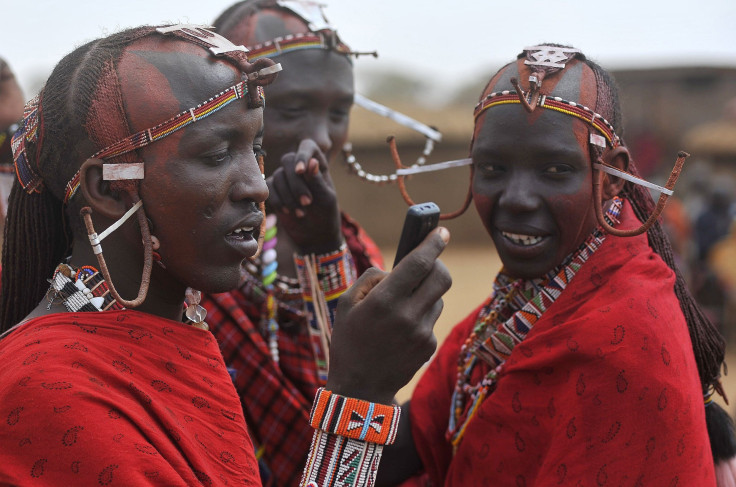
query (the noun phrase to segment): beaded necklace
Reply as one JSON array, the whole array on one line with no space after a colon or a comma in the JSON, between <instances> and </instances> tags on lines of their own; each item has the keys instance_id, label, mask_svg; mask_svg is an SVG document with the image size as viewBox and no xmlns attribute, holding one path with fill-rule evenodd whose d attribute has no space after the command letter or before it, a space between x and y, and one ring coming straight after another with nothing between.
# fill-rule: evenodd
<instances>
[{"instance_id":1,"label":"beaded necklace","mask_svg":"<svg viewBox=\"0 0 736 487\"><path fill-rule=\"evenodd\" d=\"M557 267L541 278L528 280L512 278L500 271L493 284L494 292L484 305L478 316L472 332L462 346L458 358L457 379L451 402L451 408L446 436L454 448L458 447L470 422L486 397L494 391L505 362L516 346L524 340L535 324L555 301L588 258L600 247L606 236L599 226L575 252L571 254ZM609 225L617 224L622 202L621 198L615 197L606 214ZM476 384L470 383L473 372L479 364L490 369Z\"/></svg>"},{"instance_id":2,"label":"beaded necklace","mask_svg":"<svg viewBox=\"0 0 736 487\"><path fill-rule=\"evenodd\" d=\"M120 310L125 309L113 297L102 274L95 268L87 265L77 269L63 263L58 265L52 277L49 281L51 285L47 293L48 309L56 302L60 301L69 312Z\"/></svg>"},{"instance_id":3,"label":"beaded necklace","mask_svg":"<svg viewBox=\"0 0 736 487\"><path fill-rule=\"evenodd\" d=\"M277 217L273 214L269 214L266 218L266 230L264 235L263 252L261 259L262 265L260 271L262 283L267 292L266 303L266 315L268 335L268 346L273 360L277 365L279 362L278 337L279 326L276 317L276 313L277 309L274 296L274 282L277 276L278 263L277 254L275 247L278 241L276 236L277 232Z\"/></svg>"},{"instance_id":4,"label":"beaded necklace","mask_svg":"<svg viewBox=\"0 0 736 487\"><path fill-rule=\"evenodd\" d=\"M83 266L77 269L65 263L61 263L57 266L51 279L49 279L50 287L46 294L48 311L54 303L61 303L69 312L87 312L117 310L127 309L115 300L102 274L94 266ZM200 295L199 291L187 289L187 301L184 315L189 324L199 329L208 330L208 324L204 321L207 312L199 303Z\"/></svg>"}]
</instances>

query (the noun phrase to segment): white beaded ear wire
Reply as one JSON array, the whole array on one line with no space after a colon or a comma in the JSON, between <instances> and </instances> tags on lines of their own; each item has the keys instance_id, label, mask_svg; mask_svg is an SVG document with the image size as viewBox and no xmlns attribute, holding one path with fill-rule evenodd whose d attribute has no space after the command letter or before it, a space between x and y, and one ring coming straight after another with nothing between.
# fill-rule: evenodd
<instances>
[{"instance_id":1,"label":"white beaded ear wire","mask_svg":"<svg viewBox=\"0 0 736 487\"><path fill-rule=\"evenodd\" d=\"M425 136L425 145L422 154L410 168L422 167L433 150L435 142L441 142L442 134L437 130L422 123L406 115L371 100L357 93L354 98L355 104L381 116L392 120ZM351 143L347 142L342 149L343 158L353 174L370 183L381 185L398 182L399 174L378 175L367 173L352 153L353 148Z\"/></svg>"}]
</instances>

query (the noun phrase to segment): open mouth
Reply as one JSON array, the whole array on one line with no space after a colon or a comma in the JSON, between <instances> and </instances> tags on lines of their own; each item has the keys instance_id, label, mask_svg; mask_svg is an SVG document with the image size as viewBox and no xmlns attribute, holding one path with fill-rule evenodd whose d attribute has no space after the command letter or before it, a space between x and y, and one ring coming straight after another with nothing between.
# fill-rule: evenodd
<instances>
[{"instance_id":1,"label":"open mouth","mask_svg":"<svg viewBox=\"0 0 736 487\"><path fill-rule=\"evenodd\" d=\"M542 236L538 236L521 234L512 233L508 232L501 232L503 236L514 244L517 245L526 247L535 245L541 242L546 237Z\"/></svg>"},{"instance_id":2,"label":"open mouth","mask_svg":"<svg viewBox=\"0 0 736 487\"><path fill-rule=\"evenodd\" d=\"M244 226L236 229L232 232L228 234L228 237L242 239L242 240L255 238L254 232L256 227L250 226Z\"/></svg>"}]
</instances>

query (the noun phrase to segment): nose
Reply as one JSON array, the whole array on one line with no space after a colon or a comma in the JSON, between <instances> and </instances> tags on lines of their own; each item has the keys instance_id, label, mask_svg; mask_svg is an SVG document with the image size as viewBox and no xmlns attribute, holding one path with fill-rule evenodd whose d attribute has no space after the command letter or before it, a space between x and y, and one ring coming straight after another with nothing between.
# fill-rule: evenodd
<instances>
[{"instance_id":1,"label":"nose","mask_svg":"<svg viewBox=\"0 0 736 487\"><path fill-rule=\"evenodd\" d=\"M312 121L308 130L308 137L315 141L315 142L324 154L328 154L328 153L332 147L332 140L329 128L327 115L316 117Z\"/></svg>"},{"instance_id":2,"label":"nose","mask_svg":"<svg viewBox=\"0 0 736 487\"><path fill-rule=\"evenodd\" d=\"M498 201L498 206L514 213L522 213L536 210L540 204L540 199L535 189L535 182L530 178L526 177L522 171L513 171L505 184Z\"/></svg>"},{"instance_id":3,"label":"nose","mask_svg":"<svg viewBox=\"0 0 736 487\"><path fill-rule=\"evenodd\" d=\"M269 192L267 185L254 154L250 153L240 165L234 165L236 174L234 176L235 180L231 190L231 198L233 201L246 200L251 200L257 203L263 202L268 198Z\"/></svg>"}]
</instances>

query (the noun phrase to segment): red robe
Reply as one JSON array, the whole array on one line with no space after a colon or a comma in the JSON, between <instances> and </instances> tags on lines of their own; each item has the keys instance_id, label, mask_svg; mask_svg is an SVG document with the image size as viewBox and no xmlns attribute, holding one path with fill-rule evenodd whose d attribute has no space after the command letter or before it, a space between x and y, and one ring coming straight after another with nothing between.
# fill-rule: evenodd
<instances>
[{"instance_id":1,"label":"red robe","mask_svg":"<svg viewBox=\"0 0 736 487\"><path fill-rule=\"evenodd\" d=\"M702 392L687 327L673 289L675 275L648 245L646 235L621 239L610 234L507 360L496 389L480 406L454 456L450 445L445 438L460 346L470 334L480 308L455 327L417 386L411 401L410 415L413 438L432 485L461 486L715 486L713 464L706 427ZM621 229L639 225L628 203L624 204Z\"/></svg>"},{"instance_id":2,"label":"red robe","mask_svg":"<svg viewBox=\"0 0 736 487\"><path fill-rule=\"evenodd\" d=\"M280 364L273 363L266 340L259 329L264 298L254 297L241 288L230 292L213 295L203 295L202 304L208 311L207 322L218 341L227 365L235 372L234 384L241 398L247 422L254 438L263 449L262 464L271 471L263 474L264 485L289 486L297 484L301 478L314 430L308 423L313 399L320 384L308 331L306 319L286 323L280 320L279 341ZM359 275L371 266L382 267L383 263L379 249L357 223L343 213L342 218L342 232Z\"/></svg>"},{"instance_id":3,"label":"red robe","mask_svg":"<svg viewBox=\"0 0 736 487\"><path fill-rule=\"evenodd\" d=\"M261 485L252 444L246 430L240 403L212 334L177 322L129 310L89 313L60 313L34 319L22 325L0 341L0 360L3 364L0 385L0 485L177 485Z\"/></svg>"}]
</instances>

